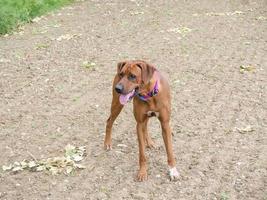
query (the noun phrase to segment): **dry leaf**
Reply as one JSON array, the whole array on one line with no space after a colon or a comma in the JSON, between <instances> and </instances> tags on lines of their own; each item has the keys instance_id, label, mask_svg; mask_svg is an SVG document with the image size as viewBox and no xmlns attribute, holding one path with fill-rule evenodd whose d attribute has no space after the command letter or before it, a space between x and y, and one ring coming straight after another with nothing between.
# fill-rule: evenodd
<instances>
[{"instance_id":1,"label":"dry leaf","mask_svg":"<svg viewBox=\"0 0 267 200\"><path fill-rule=\"evenodd\" d=\"M24 169L20 166L17 166L13 168L12 169L13 172L22 171Z\"/></svg>"},{"instance_id":2,"label":"dry leaf","mask_svg":"<svg viewBox=\"0 0 267 200\"><path fill-rule=\"evenodd\" d=\"M167 30L167 32L171 32L178 33L184 37L184 36L192 31L193 30L187 27L179 27L177 28L172 28Z\"/></svg>"},{"instance_id":3,"label":"dry leaf","mask_svg":"<svg viewBox=\"0 0 267 200\"><path fill-rule=\"evenodd\" d=\"M94 68L92 67L96 66L96 63L92 62L84 61L82 64L82 66L89 69L90 68Z\"/></svg>"},{"instance_id":4,"label":"dry leaf","mask_svg":"<svg viewBox=\"0 0 267 200\"><path fill-rule=\"evenodd\" d=\"M253 127L249 125L244 128L235 128L239 131L237 132L244 134L245 133L252 132L255 130L252 128Z\"/></svg>"},{"instance_id":5,"label":"dry leaf","mask_svg":"<svg viewBox=\"0 0 267 200\"><path fill-rule=\"evenodd\" d=\"M257 20L267 20L267 18L263 16L260 16L255 19Z\"/></svg>"},{"instance_id":6,"label":"dry leaf","mask_svg":"<svg viewBox=\"0 0 267 200\"><path fill-rule=\"evenodd\" d=\"M251 72L255 70L255 67L251 65L246 65L248 66L242 65L240 67L240 73L243 73L247 71L247 72Z\"/></svg>"},{"instance_id":7,"label":"dry leaf","mask_svg":"<svg viewBox=\"0 0 267 200\"><path fill-rule=\"evenodd\" d=\"M30 168L33 168L37 166L38 165L34 162L36 161L30 161L28 164L29 169Z\"/></svg>"},{"instance_id":8,"label":"dry leaf","mask_svg":"<svg viewBox=\"0 0 267 200\"><path fill-rule=\"evenodd\" d=\"M73 171L73 167L71 166L67 166L66 169L66 173L69 174Z\"/></svg>"},{"instance_id":9,"label":"dry leaf","mask_svg":"<svg viewBox=\"0 0 267 200\"><path fill-rule=\"evenodd\" d=\"M45 170L47 168L45 166L41 165L42 166L38 166L36 169L37 172Z\"/></svg>"},{"instance_id":10,"label":"dry leaf","mask_svg":"<svg viewBox=\"0 0 267 200\"><path fill-rule=\"evenodd\" d=\"M25 161L21 161L20 164L23 169L27 168L28 167L28 163Z\"/></svg>"},{"instance_id":11,"label":"dry leaf","mask_svg":"<svg viewBox=\"0 0 267 200\"><path fill-rule=\"evenodd\" d=\"M87 168L83 165L79 164L75 164L74 166L79 169L84 169Z\"/></svg>"},{"instance_id":12,"label":"dry leaf","mask_svg":"<svg viewBox=\"0 0 267 200\"><path fill-rule=\"evenodd\" d=\"M74 146L69 144L65 148L65 156L49 158L38 161L39 160L30 161L24 160L20 162L17 162L17 161L12 164L7 166L5 165L2 166L3 171L6 171L11 170L14 172L21 171L25 169L27 169L31 171L35 171L39 172L42 171L47 170L51 172L51 174L55 175L64 172L62 171L66 171L67 174L71 173L74 169L83 169L86 167L85 166L75 163L84 159L86 148L85 146L77 147Z\"/></svg>"},{"instance_id":13,"label":"dry leaf","mask_svg":"<svg viewBox=\"0 0 267 200\"><path fill-rule=\"evenodd\" d=\"M131 15L135 15L144 14L144 12L142 11L133 11L135 12L130 12Z\"/></svg>"},{"instance_id":14,"label":"dry leaf","mask_svg":"<svg viewBox=\"0 0 267 200\"><path fill-rule=\"evenodd\" d=\"M81 34L71 34L73 35L69 34L67 34L59 36L56 40L58 41L67 40L73 39L73 38L81 36Z\"/></svg>"},{"instance_id":15,"label":"dry leaf","mask_svg":"<svg viewBox=\"0 0 267 200\"><path fill-rule=\"evenodd\" d=\"M3 165L2 167L3 171L8 171L12 169L14 167L11 165L7 165L9 166Z\"/></svg>"},{"instance_id":16,"label":"dry leaf","mask_svg":"<svg viewBox=\"0 0 267 200\"><path fill-rule=\"evenodd\" d=\"M124 144L119 144L116 146L121 147L127 148L126 147L128 146Z\"/></svg>"}]
</instances>

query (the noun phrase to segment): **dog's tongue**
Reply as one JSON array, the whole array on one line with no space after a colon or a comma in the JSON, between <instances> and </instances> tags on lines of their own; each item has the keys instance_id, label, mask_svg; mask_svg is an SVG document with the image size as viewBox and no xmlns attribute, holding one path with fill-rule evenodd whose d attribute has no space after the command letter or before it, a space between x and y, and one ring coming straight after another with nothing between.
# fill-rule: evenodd
<instances>
[{"instance_id":1,"label":"dog's tongue","mask_svg":"<svg viewBox=\"0 0 267 200\"><path fill-rule=\"evenodd\" d=\"M121 104L124 105L129 101L131 100L131 98L134 94L135 90L133 90L133 91L125 95L121 94L119 98Z\"/></svg>"}]
</instances>

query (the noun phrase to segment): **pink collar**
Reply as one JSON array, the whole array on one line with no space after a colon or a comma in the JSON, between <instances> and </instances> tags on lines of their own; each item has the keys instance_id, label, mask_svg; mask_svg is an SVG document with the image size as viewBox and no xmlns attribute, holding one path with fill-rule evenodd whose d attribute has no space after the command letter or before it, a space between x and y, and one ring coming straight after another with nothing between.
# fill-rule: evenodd
<instances>
[{"instance_id":1,"label":"pink collar","mask_svg":"<svg viewBox=\"0 0 267 200\"><path fill-rule=\"evenodd\" d=\"M148 92L146 95L142 95L138 93L135 94L139 97L140 100L145 101L146 101L150 98L158 94L159 91L158 80L157 80L152 91Z\"/></svg>"}]
</instances>

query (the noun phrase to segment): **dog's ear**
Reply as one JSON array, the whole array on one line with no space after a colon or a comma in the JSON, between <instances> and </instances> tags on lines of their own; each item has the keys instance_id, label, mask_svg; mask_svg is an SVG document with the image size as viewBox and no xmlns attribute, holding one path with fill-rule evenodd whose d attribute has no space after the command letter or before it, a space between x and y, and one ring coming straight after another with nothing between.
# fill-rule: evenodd
<instances>
[{"instance_id":1,"label":"dog's ear","mask_svg":"<svg viewBox=\"0 0 267 200\"><path fill-rule=\"evenodd\" d=\"M125 67L126 61L123 62L119 62L117 65L117 73L119 74L121 71L123 67L124 65Z\"/></svg>"},{"instance_id":2,"label":"dog's ear","mask_svg":"<svg viewBox=\"0 0 267 200\"><path fill-rule=\"evenodd\" d=\"M156 70L153 66L145 62L141 62L136 64L140 69L141 67L141 79L143 84L145 84L149 83L149 82L151 79L155 70Z\"/></svg>"}]
</instances>

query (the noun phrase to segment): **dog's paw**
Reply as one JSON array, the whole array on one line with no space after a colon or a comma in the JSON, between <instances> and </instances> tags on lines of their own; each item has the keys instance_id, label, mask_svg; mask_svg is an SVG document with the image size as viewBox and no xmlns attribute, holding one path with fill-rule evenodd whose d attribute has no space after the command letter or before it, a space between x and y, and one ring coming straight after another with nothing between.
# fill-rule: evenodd
<instances>
[{"instance_id":1,"label":"dog's paw","mask_svg":"<svg viewBox=\"0 0 267 200\"><path fill-rule=\"evenodd\" d=\"M153 141L151 140L146 140L145 143L146 148L152 149L155 148L155 145Z\"/></svg>"},{"instance_id":2,"label":"dog's paw","mask_svg":"<svg viewBox=\"0 0 267 200\"><path fill-rule=\"evenodd\" d=\"M179 173L176 168L177 167L172 167L174 168L169 168L169 172L168 173L171 181L176 181L179 177Z\"/></svg>"},{"instance_id":3,"label":"dog's paw","mask_svg":"<svg viewBox=\"0 0 267 200\"><path fill-rule=\"evenodd\" d=\"M140 170L137 175L136 179L138 180L136 181L143 182L141 181L146 181L148 178L147 172L143 170Z\"/></svg>"},{"instance_id":4,"label":"dog's paw","mask_svg":"<svg viewBox=\"0 0 267 200\"><path fill-rule=\"evenodd\" d=\"M112 150L112 144L104 144L104 148L107 152L108 151Z\"/></svg>"}]
</instances>

